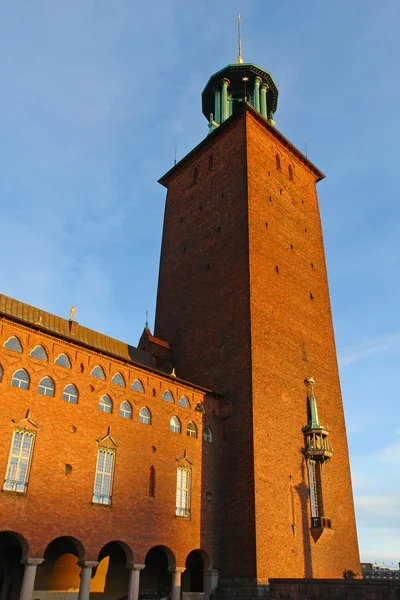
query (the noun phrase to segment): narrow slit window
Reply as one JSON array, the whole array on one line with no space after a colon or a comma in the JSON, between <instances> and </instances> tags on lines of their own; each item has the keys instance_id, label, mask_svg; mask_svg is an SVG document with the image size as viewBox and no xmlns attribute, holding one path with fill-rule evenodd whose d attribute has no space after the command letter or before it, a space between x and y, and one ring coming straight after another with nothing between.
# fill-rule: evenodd
<instances>
[{"instance_id":1,"label":"narrow slit window","mask_svg":"<svg viewBox=\"0 0 400 600\"><path fill-rule=\"evenodd\" d=\"M289 165L288 168L288 172L289 180L292 181L293 179L293 170L291 165Z\"/></svg>"},{"instance_id":2,"label":"narrow slit window","mask_svg":"<svg viewBox=\"0 0 400 600\"><path fill-rule=\"evenodd\" d=\"M321 516L320 511L320 504L319 481L319 475L316 462L311 460L310 460L308 464L309 480L310 496L311 510L311 515L312 519L317 519Z\"/></svg>"},{"instance_id":3,"label":"narrow slit window","mask_svg":"<svg viewBox=\"0 0 400 600\"><path fill-rule=\"evenodd\" d=\"M279 154L276 154L276 168L277 170L281 170L281 163Z\"/></svg>"},{"instance_id":4,"label":"narrow slit window","mask_svg":"<svg viewBox=\"0 0 400 600\"><path fill-rule=\"evenodd\" d=\"M35 438L35 433L29 431L16 429L14 431L9 458L6 474L6 477L3 488L4 490L22 493L26 493L27 488Z\"/></svg>"},{"instance_id":5,"label":"narrow slit window","mask_svg":"<svg viewBox=\"0 0 400 600\"><path fill-rule=\"evenodd\" d=\"M111 505L113 477L115 458L115 453L113 450L106 448L99 448L97 458L95 482L93 497L93 503Z\"/></svg>"},{"instance_id":6,"label":"narrow slit window","mask_svg":"<svg viewBox=\"0 0 400 600\"><path fill-rule=\"evenodd\" d=\"M153 465L150 467L149 478L149 497L155 497L156 481L156 471Z\"/></svg>"},{"instance_id":7,"label":"narrow slit window","mask_svg":"<svg viewBox=\"0 0 400 600\"><path fill-rule=\"evenodd\" d=\"M3 369L1 365L0 366L0 382L2 381L3 375Z\"/></svg>"}]
</instances>

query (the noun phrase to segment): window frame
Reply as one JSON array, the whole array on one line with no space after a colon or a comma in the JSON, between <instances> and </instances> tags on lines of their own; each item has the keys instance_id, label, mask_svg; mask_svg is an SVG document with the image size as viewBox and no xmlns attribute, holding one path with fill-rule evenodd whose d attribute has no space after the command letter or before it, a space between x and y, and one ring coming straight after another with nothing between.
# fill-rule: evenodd
<instances>
[{"instance_id":1,"label":"window frame","mask_svg":"<svg viewBox=\"0 0 400 600\"><path fill-rule=\"evenodd\" d=\"M104 381L106 380L106 377L104 369L99 365L95 365L91 371L89 375L97 379ZM98 369L101 372L102 376L99 376L92 373Z\"/></svg>"},{"instance_id":2,"label":"window frame","mask_svg":"<svg viewBox=\"0 0 400 600\"><path fill-rule=\"evenodd\" d=\"M209 426L207 426L207 425L203 427L203 441L207 442L208 443L212 443L212 432Z\"/></svg>"},{"instance_id":3,"label":"window frame","mask_svg":"<svg viewBox=\"0 0 400 600\"><path fill-rule=\"evenodd\" d=\"M139 410L138 419L138 421L144 424L146 424L151 425L152 421L152 417L151 412L148 407L144 406ZM143 410L147 411L148 415L144 416L141 414Z\"/></svg>"},{"instance_id":4,"label":"window frame","mask_svg":"<svg viewBox=\"0 0 400 600\"><path fill-rule=\"evenodd\" d=\"M112 378L111 381L111 383L120 387L126 387L126 382L124 377L123 376L120 372L116 372ZM116 382L115 379L117 378L119 377L121 382Z\"/></svg>"},{"instance_id":5,"label":"window frame","mask_svg":"<svg viewBox=\"0 0 400 600\"><path fill-rule=\"evenodd\" d=\"M185 518L190 518L191 514L191 496L192 474L192 469L189 467L178 466L177 469L176 492L176 503L175 516Z\"/></svg>"},{"instance_id":6,"label":"window frame","mask_svg":"<svg viewBox=\"0 0 400 600\"><path fill-rule=\"evenodd\" d=\"M193 421L189 421L187 424L186 429L186 436L196 439L197 439L198 435L198 431L197 427Z\"/></svg>"},{"instance_id":7,"label":"window frame","mask_svg":"<svg viewBox=\"0 0 400 600\"><path fill-rule=\"evenodd\" d=\"M18 337L13 335L14 336L11 336L4 342L3 347L14 352L21 353L23 352L23 348L21 342ZM17 344L18 344L16 349L7 345L11 340L16 340Z\"/></svg>"},{"instance_id":8,"label":"window frame","mask_svg":"<svg viewBox=\"0 0 400 600\"><path fill-rule=\"evenodd\" d=\"M98 504L107 506L111 506L112 502L112 496L114 476L116 451L114 449L105 447L99 447L97 452L96 465L94 484L92 499L92 504ZM106 458L104 458L104 462L102 470L99 468L100 458L101 454L113 456L112 457L110 472L106 472L104 468L106 465ZM104 488L105 487L104 480L107 475L109 478L106 491ZM98 476L100 476L101 483L98 488ZM104 495L103 491L109 492ZM97 488L100 493L96 493Z\"/></svg>"},{"instance_id":9,"label":"window frame","mask_svg":"<svg viewBox=\"0 0 400 600\"><path fill-rule=\"evenodd\" d=\"M119 416L126 419L132 420L133 414L133 410L131 405L127 400L123 400L120 405L119 410ZM129 406L129 411L129 416L125 415L126 414L121 414L121 412L123 413L128 412L126 409L122 408L124 404Z\"/></svg>"},{"instance_id":10,"label":"window frame","mask_svg":"<svg viewBox=\"0 0 400 600\"><path fill-rule=\"evenodd\" d=\"M64 388L62 396L62 400L70 404L78 404L79 397L79 393L77 388L74 384L70 383L64 387ZM71 386L75 389L76 395L74 395L64 390ZM77 399L74 401L69 398L74 397ZM64 394L68 396L68 399L64 398Z\"/></svg>"},{"instance_id":11,"label":"window frame","mask_svg":"<svg viewBox=\"0 0 400 600\"><path fill-rule=\"evenodd\" d=\"M13 432L13 435L9 452L6 474L3 486L3 491L9 492L13 492L22 494L26 494L28 485L34 447L35 442L36 432L27 429L15 428ZM26 460L26 464L23 479L10 478L11 473L14 471L16 477L20 471L22 460ZM22 457L23 444L25 436L30 438L29 452L27 457ZM20 447L18 452L13 452L17 433L22 435ZM16 459L16 466L12 467L13 458ZM6 485L9 481L11 485Z\"/></svg>"},{"instance_id":12,"label":"window frame","mask_svg":"<svg viewBox=\"0 0 400 600\"><path fill-rule=\"evenodd\" d=\"M40 360L44 362L48 362L48 355L44 347L40 344L38 344L33 348L29 354L30 357L35 359ZM38 349L40 349L41 353L41 356L35 356L33 353Z\"/></svg>"},{"instance_id":13,"label":"window frame","mask_svg":"<svg viewBox=\"0 0 400 600\"><path fill-rule=\"evenodd\" d=\"M45 376L39 381L38 388L38 394L45 396L52 397L54 397L55 393L55 386L54 382L51 377L47 376ZM53 387L50 387L42 385L43 380L44 381L47 380L51 382L52 386ZM42 392L40 390L41 388L46 391ZM51 393L47 393L47 390L51 391Z\"/></svg>"},{"instance_id":14,"label":"window frame","mask_svg":"<svg viewBox=\"0 0 400 600\"><path fill-rule=\"evenodd\" d=\"M103 394L100 398L98 404L98 408L99 412L102 412L106 414L112 414L113 410L113 402L109 395L107 394ZM103 398L107 398L110 403L110 405L106 404L101 404L101 402ZM111 410L105 410L102 408L100 407L106 407L110 409Z\"/></svg>"},{"instance_id":15,"label":"window frame","mask_svg":"<svg viewBox=\"0 0 400 600\"><path fill-rule=\"evenodd\" d=\"M169 426L170 431L174 433L178 433L181 434L182 430L182 425L180 420L176 415L171 418ZM174 421L174 420L178 422L179 424L179 426L177 430L176 428L177 426L176 425L172 425L172 421Z\"/></svg>"},{"instance_id":16,"label":"window frame","mask_svg":"<svg viewBox=\"0 0 400 600\"><path fill-rule=\"evenodd\" d=\"M173 404L175 403L175 399L172 393L169 389L168 389L163 392L161 399L163 401Z\"/></svg>"},{"instance_id":17,"label":"window frame","mask_svg":"<svg viewBox=\"0 0 400 600\"><path fill-rule=\"evenodd\" d=\"M20 389L29 390L30 386L30 378L29 374L25 369L21 368L15 371L12 377L11 382L11 386ZM21 379L16 379L15 376L21 372L25 373L26 377L27 377L27 381L25 381ZM18 385L14 385L14 381L19 381ZM24 385L20 385L21 382L26 384L26 388Z\"/></svg>"},{"instance_id":18,"label":"window frame","mask_svg":"<svg viewBox=\"0 0 400 600\"><path fill-rule=\"evenodd\" d=\"M191 406L190 403L188 399L184 394L179 400L178 402L178 406L180 406L184 408L189 408L190 410Z\"/></svg>"},{"instance_id":19,"label":"window frame","mask_svg":"<svg viewBox=\"0 0 400 600\"><path fill-rule=\"evenodd\" d=\"M54 361L54 364L63 368L71 369L72 368L72 364L71 360L68 355L64 352L61 352ZM59 362L58 361L63 357L65 357L67 364L62 364Z\"/></svg>"}]
</instances>

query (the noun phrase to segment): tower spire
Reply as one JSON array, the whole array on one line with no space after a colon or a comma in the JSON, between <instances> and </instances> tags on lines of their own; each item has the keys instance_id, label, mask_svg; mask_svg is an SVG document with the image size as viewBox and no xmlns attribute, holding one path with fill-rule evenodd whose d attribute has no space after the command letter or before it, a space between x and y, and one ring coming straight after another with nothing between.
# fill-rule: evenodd
<instances>
[{"instance_id":1,"label":"tower spire","mask_svg":"<svg viewBox=\"0 0 400 600\"><path fill-rule=\"evenodd\" d=\"M236 62L241 64L242 63L243 63L242 49L241 34L241 29L240 12L238 15L238 57Z\"/></svg>"}]
</instances>

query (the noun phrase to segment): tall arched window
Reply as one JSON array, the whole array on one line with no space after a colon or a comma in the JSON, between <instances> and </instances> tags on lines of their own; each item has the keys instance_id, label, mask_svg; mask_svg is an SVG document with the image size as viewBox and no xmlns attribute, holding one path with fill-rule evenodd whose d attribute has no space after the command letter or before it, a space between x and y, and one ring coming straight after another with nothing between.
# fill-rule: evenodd
<instances>
[{"instance_id":1,"label":"tall arched window","mask_svg":"<svg viewBox=\"0 0 400 600\"><path fill-rule=\"evenodd\" d=\"M94 367L91 372L90 375L101 380L106 380L105 373L102 367L97 365L97 366Z\"/></svg>"},{"instance_id":2,"label":"tall arched window","mask_svg":"<svg viewBox=\"0 0 400 600\"><path fill-rule=\"evenodd\" d=\"M76 388L73 384L68 384L64 389L62 397L63 400L70 403L78 403L78 392Z\"/></svg>"},{"instance_id":3,"label":"tall arched window","mask_svg":"<svg viewBox=\"0 0 400 600\"><path fill-rule=\"evenodd\" d=\"M53 397L54 395L54 383L50 377L45 377L39 382L38 391L39 394L48 396Z\"/></svg>"},{"instance_id":4,"label":"tall arched window","mask_svg":"<svg viewBox=\"0 0 400 600\"><path fill-rule=\"evenodd\" d=\"M196 425L192 422L189 422L187 425L186 431L186 435L190 437L197 438L197 429Z\"/></svg>"},{"instance_id":5,"label":"tall arched window","mask_svg":"<svg viewBox=\"0 0 400 600\"><path fill-rule=\"evenodd\" d=\"M281 163L279 154L276 154L276 166L277 170L281 170Z\"/></svg>"},{"instance_id":6,"label":"tall arched window","mask_svg":"<svg viewBox=\"0 0 400 600\"><path fill-rule=\"evenodd\" d=\"M5 342L3 346L8 349L17 352L22 353L22 346L18 338L14 336L12 336Z\"/></svg>"},{"instance_id":7,"label":"tall arched window","mask_svg":"<svg viewBox=\"0 0 400 600\"><path fill-rule=\"evenodd\" d=\"M123 377L120 373L116 373L113 377L111 381L112 383L121 387L125 387L125 381Z\"/></svg>"},{"instance_id":8,"label":"tall arched window","mask_svg":"<svg viewBox=\"0 0 400 600\"><path fill-rule=\"evenodd\" d=\"M131 386L131 390L142 393L144 392L144 389L142 384L140 380L136 379Z\"/></svg>"},{"instance_id":9,"label":"tall arched window","mask_svg":"<svg viewBox=\"0 0 400 600\"><path fill-rule=\"evenodd\" d=\"M29 388L30 382L30 378L27 372L23 369L19 369L13 374L11 385L18 388L28 390Z\"/></svg>"},{"instance_id":10,"label":"tall arched window","mask_svg":"<svg viewBox=\"0 0 400 600\"><path fill-rule=\"evenodd\" d=\"M98 408L99 411L107 413L112 413L112 401L108 395L102 395L99 401Z\"/></svg>"},{"instance_id":11,"label":"tall arched window","mask_svg":"<svg viewBox=\"0 0 400 600\"><path fill-rule=\"evenodd\" d=\"M163 393L162 397L162 400L170 403L174 403L174 398L172 394L169 390L167 390Z\"/></svg>"},{"instance_id":12,"label":"tall arched window","mask_svg":"<svg viewBox=\"0 0 400 600\"><path fill-rule=\"evenodd\" d=\"M44 361L48 361L48 357L46 352L44 348L40 345L38 345L30 352L30 356L37 359Z\"/></svg>"},{"instance_id":13,"label":"tall arched window","mask_svg":"<svg viewBox=\"0 0 400 600\"><path fill-rule=\"evenodd\" d=\"M68 356L64 353L62 353L56 358L55 363L56 364L65 368L71 368L71 362Z\"/></svg>"},{"instance_id":14,"label":"tall arched window","mask_svg":"<svg viewBox=\"0 0 400 600\"><path fill-rule=\"evenodd\" d=\"M146 424L151 424L151 414L148 408L146 407L142 407L139 412L139 416L138 418L139 422Z\"/></svg>"},{"instance_id":15,"label":"tall arched window","mask_svg":"<svg viewBox=\"0 0 400 600\"><path fill-rule=\"evenodd\" d=\"M170 430L177 433L181 433L181 424L178 418L179 417L174 416L170 421Z\"/></svg>"},{"instance_id":16,"label":"tall arched window","mask_svg":"<svg viewBox=\"0 0 400 600\"><path fill-rule=\"evenodd\" d=\"M212 433L209 427L207 426L205 426L203 430L203 440L206 442L212 442Z\"/></svg>"},{"instance_id":17,"label":"tall arched window","mask_svg":"<svg viewBox=\"0 0 400 600\"><path fill-rule=\"evenodd\" d=\"M178 405L186 408L190 408L190 404L187 398L188 397L182 396L179 401L178 404Z\"/></svg>"},{"instance_id":18,"label":"tall arched window","mask_svg":"<svg viewBox=\"0 0 400 600\"><path fill-rule=\"evenodd\" d=\"M119 415L124 418L131 419L132 417L132 410L131 406L128 401L123 401L120 406Z\"/></svg>"}]
</instances>

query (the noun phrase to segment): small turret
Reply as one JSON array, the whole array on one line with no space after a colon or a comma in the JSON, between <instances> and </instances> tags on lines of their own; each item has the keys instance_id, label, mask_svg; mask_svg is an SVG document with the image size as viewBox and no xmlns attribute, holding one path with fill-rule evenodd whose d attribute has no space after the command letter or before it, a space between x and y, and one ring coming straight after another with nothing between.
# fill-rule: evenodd
<instances>
[{"instance_id":1,"label":"small turret","mask_svg":"<svg viewBox=\"0 0 400 600\"><path fill-rule=\"evenodd\" d=\"M322 462L331 458L333 454L333 450L330 446L328 437L329 435L329 430L321 425L319 422L316 400L314 394L314 379L310 377L305 380L307 388L307 392L309 407L309 416L308 425L303 430L305 438L305 445L303 452L306 457L315 460L321 460Z\"/></svg>"}]
</instances>

